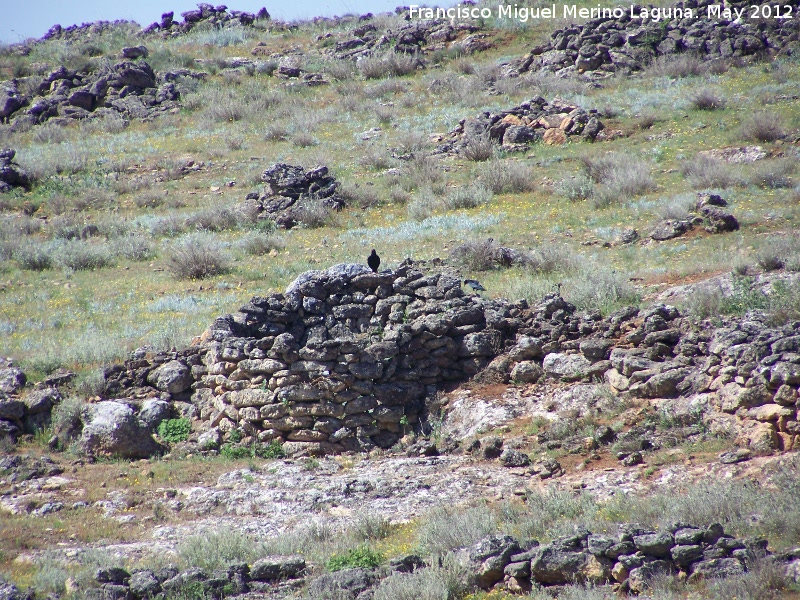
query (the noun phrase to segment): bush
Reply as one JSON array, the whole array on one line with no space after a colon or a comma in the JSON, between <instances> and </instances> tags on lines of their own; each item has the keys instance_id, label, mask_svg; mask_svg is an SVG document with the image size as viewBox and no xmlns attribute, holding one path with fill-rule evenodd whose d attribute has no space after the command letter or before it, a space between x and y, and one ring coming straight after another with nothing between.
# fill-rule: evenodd
<instances>
[{"instance_id":1,"label":"bush","mask_svg":"<svg viewBox=\"0 0 800 600\"><path fill-rule=\"evenodd\" d=\"M718 188L723 189L743 184L744 180L739 169L735 166L704 154L699 154L691 161L687 161L682 164L682 172L694 189Z\"/></svg>"},{"instance_id":2,"label":"bush","mask_svg":"<svg viewBox=\"0 0 800 600\"><path fill-rule=\"evenodd\" d=\"M705 88L696 92L690 96L690 103L693 108L697 110L704 110L711 111L725 108L727 101L724 97L719 96L717 93L710 89Z\"/></svg>"},{"instance_id":3,"label":"bush","mask_svg":"<svg viewBox=\"0 0 800 600\"><path fill-rule=\"evenodd\" d=\"M569 280L568 285L565 285L564 297L582 310L599 310L604 314L625 305L638 304L641 298L639 294L629 281L627 276L623 273L591 265L584 265L584 269Z\"/></svg>"},{"instance_id":4,"label":"bush","mask_svg":"<svg viewBox=\"0 0 800 600\"><path fill-rule=\"evenodd\" d=\"M236 445L237 440L232 436L231 441L223 445L220 450L221 456L230 460L237 460L245 458L279 459L285 456L281 443L276 440L266 445L261 445L254 443L248 446Z\"/></svg>"},{"instance_id":5,"label":"bush","mask_svg":"<svg viewBox=\"0 0 800 600\"><path fill-rule=\"evenodd\" d=\"M22 270L41 271L52 268L53 264L53 259L51 255L51 249L40 244L26 244L12 250L12 256Z\"/></svg>"},{"instance_id":6,"label":"bush","mask_svg":"<svg viewBox=\"0 0 800 600\"><path fill-rule=\"evenodd\" d=\"M382 563L383 559L382 555L372 550L367 546L358 546L360 547L350 549L344 554L334 554L328 561L326 565L327 569L332 572L348 568L358 568L373 569L377 567Z\"/></svg>"},{"instance_id":7,"label":"bush","mask_svg":"<svg viewBox=\"0 0 800 600\"><path fill-rule=\"evenodd\" d=\"M323 200L312 198L307 198L299 201L295 206L293 213L294 218L303 226L310 229L320 228L329 225L333 224L333 210L325 204Z\"/></svg>"},{"instance_id":8,"label":"bush","mask_svg":"<svg viewBox=\"0 0 800 600\"><path fill-rule=\"evenodd\" d=\"M788 188L792 186L792 182L790 177L796 169L798 162L794 159L784 159L782 160L771 160L761 161L755 166L751 180L753 184L766 189L775 189Z\"/></svg>"},{"instance_id":9,"label":"bush","mask_svg":"<svg viewBox=\"0 0 800 600\"><path fill-rule=\"evenodd\" d=\"M239 225L239 215L232 209L224 207L217 207L198 212L188 217L186 221L187 226L202 231L223 231L236 229Z\"/></svg>"},{"instance_id":10,"label":"bush","mask_svg":"<svg viewBox=\"0 0 800 600\"><path fill-rule=\"evenodd\" d=\"M77 240L70 240L61 244L54 250L56 253L56 261L59 266L76 271L83 270L92 270L105 267L113 263L113 257L106 246L94 246L83 241Z\"/></svg>"},{"instance_id":11,"label":"bush","mask_svg":"<svg viewBox=\"0 0 800 600\"><path fill-rule=\"evenodd\" d=\"M375 79L394 76L397 77L407 75L415 71L420 61L415 57L391 52L381 56L374 56L361 59L357 63L358 68L365 79Z\"/></svg>"},{"instance_id":12,"label":"bush","mask_svg":"<svg viewBox=\"0 0 800 600\"><path fill-rule=\"evenodd\" d=\"M613 203L620 202L638 196L655 189L655 183L650 174L650 167L643 161L631 156L611 153L598 158L585 157L583 161L587 174L595 183L600 184L594 189L593 203L596 208L606 207Z\"/></svg>"},{"instance_id":13,"label":"bush","mask_svg":"<svg viewBox=\"0 0 800 600\"><path fill-rule=\"evenodd\" d=\"M469 138L462 151L463 156L470 161L480 162L488 160L494 155L494 145L488 134Z\"/></svg>"},{"instance_id":14,"label":"bush","mask_svg":"<svg viewBox=\"0 0 800 600\"><path fill-rule=\"evenodd\" d=\"M242 562L251 563L267 554L262 544L256 540L235 530L223 530L219 531L205 531L189 537L179 544L177 550L178 556L185 565L203 569L210 572L216 569L226 569L231 563Z\"/></svg>"},{"instance_id":15,"label":"bush","mask_svg":"<svg viewBox=\"0 0 800 600\"><path fill-rule=\"evenodd\" d=\"M493 195L491 191L479 183L474 183L467 186L463 186L451 189L444 200L445 206L449 209L466 209L475 208L489 203L492 199Z\"/></svg>"},{"instance_id":16,"label":"bush","mask_svg":"<svg viewBox=\"0 0 800 600\"><path fill-rule=\"evenodd\" d=\"M176 443L186 441L191 433L191 424L188 418L179 418L175 419L166 419L161 422L158 427L158 434L161 439L170 443Z\"/></svg>"},{"instance_id":17,"label":"bush","mask_svg":"<svg viewBox=\"0 0 800 600\"><path fill-rule=\"evenodd\" d=\"M380 582L374 593L375 600L454 600L462 597L464 593L472 588L472 574L451 555L448 555L440 566L432 566L417 570L412 573L395 573Z\"/></svg>"},{"instance_id":18,"label":"bush","mask_svg":"<svg viewBox=\"0 0 800 600\"><path fill-rule=\"evenodd\" d=\"M141 261L148 260L154 256L154 245L150 240L142 235L134 234L115 239L114 248L115 253L129 260L136 261Z\"/></svg>"},{"instance_id":19,"label":"bush","mask_svg":"<svg viewBox=\"0 0 800 600\"><path fill-rule=\"evenodd\" d=\"M760 142L772 142L784 138L787 132L784 127L782 118L774 111L762 111L755 113L741 125L740 135L744 140Z\"/></svg>"},{"instance_id":20,"label":"bush","mask_svg":"<svg viewBox=\"0 0 800 600\"><path fill-rule=\"evenodd\" d=\"M556 185L556 192L571 201L587 200L593 196L594 182L590 177L580 174L563 180Z\"/></svg>"},{"instance_id":21,"label":"bush","mask_svg":"<svg viewBox=\"0 0 800 600\"><path fill-rule=\"evenodd\" d=\"M522 162L502 159L494 159L484 163L478 170L478 176L481 182L495 194L508 193L522 193L532 191L535 187L534 172L531 166Z\"/></svg>"},{"instance_id":22,"label":"bush","mask_svg":"<svg viewBox=\"0 0 800 600\"><path fill-rule=\"evenodd\" d=\"M167 257L167 267L176 278L183 279L201 279L226 272L228 268L226 259L215 242L189 237L176 244L171 248Z\"/></svg>"},{"instance_id":23,"label":"bush","mask_svg":"<svg viewBox=\"0 0 800 600\"><path fill-rule=\"evenodd\" d=\"M787 236L773 236L766 238L756 252L755 256L757 264L765 270L770 271L780 269L785 267L790 270L800 270L800 235L796 234L791 234Z\"/></svg>"},{"instance_id":24,"label":"bush","mask_svg":"<svg viewBox=\"0 0 800 600\"><path fill-rule=\"evenodd\" d=\"M369 184L362 185L356 184L354 185L346 185L342 186L340 193L348 205L355 206L364 209L378 205L381 199L375 189L375 185Z\"/></svg>"},{"instance_id":25,"label":"bush","mask_svg":"<svg viewBox=\"0 0 800 600\"><path fill-rule=\"evenodd\" d=\"M696 198L689 195L681 195L669 199L664 203L659 205L656 209L656 213L660 219L682 220L689 218L689 213L693 211L697 203Z\"/></svg>"},{"instance_id":26,"label":"bush","mask_svg":"<svg viewBox=\"0 0 800 600\"><path fill-rule=\"evenodd\" d=\"M647 70L650 75L658 77L680 78L700 75L704 73L706 69L704 64L697 56L687 53L660 56L653 61Z\"/></svg>"},{"instance_id":27,"label":"bush","mask_svg":"<svg viewBox=\"0 0 800 600\"><path fill-rule=\"evenodd\" d=\"M285 242L281 236L273 234L251 234L243 241L242 246L245 252L250 255L258 256L267 254L274 250L279 251L285 249Z\"/></svg>"}]
</instances>

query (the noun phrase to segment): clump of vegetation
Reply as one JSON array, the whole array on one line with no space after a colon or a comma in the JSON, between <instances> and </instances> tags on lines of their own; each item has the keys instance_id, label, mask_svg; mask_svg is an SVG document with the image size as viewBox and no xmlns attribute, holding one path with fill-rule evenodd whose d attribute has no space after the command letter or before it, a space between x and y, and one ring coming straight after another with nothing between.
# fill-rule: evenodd
<instances>
[{"instance_id":1,"label":"clump of vegetation","mask_svg":"<svg viewBox=\"0 0 800 600\"><path fill-rule=\"evenodd\" d=\"M523 162L507 159L493 159L485 162L478 168L477 173L479 180L495 194L508 193L520 193L529 192L535 189L534 171L532 166Z\"/></svg>"},{"instance_id":2,"label":"clump of vegetation","mask_svg":"<svg viewBox=\"0 0 800 600\"><path fill-rule=\"evenodd\" d=\"M220 455L225 458L231 460L237 460L245 458L279 459L284 457L285 453L280 442L275 440L266 445L255 443L248 445L237 445L237 440L232 440L220 447Z\"/></svg>"},{"instance_id":3,"label":"clump of vegetation","mask_svg":"<svg viewBox=\"0 0 800 600\"><path fill-rule=\"evenodd\" d=\"M188 237L172 246L167 255L167 267L177 279L201 279L227 272L227 261L218 245L210 239L203 239L196 237Z\"/></svg>"},{"instance_id":4,"label":"clump of vegetation","mask_svg":"<svg viewBox=\"0 0 800 600\"><path fill-rule=\"evenodd\" d=\"M191 431L191 424L189 419L185 418L179 418L175 419L168 419L162 420L158 427L157 431L160 438L165 441L171 443L179 443L187 440Z\"/></svg>"},{"instance_id":5,"label":"clump of vegetation","mask_svg":"<svg viewBox=\"0 0 800 600\"><path fill-rule=\"evenodd\" d=\"M781 139L787 134L781 115L774 110L754 112L751 117L742 123L740 132L742 139L749 141L762 142L772 142Z\"/></svg>"},{"instance_id":6,"label":"clump of vegetation","mask_svg":"<svg viewBox=\"0 0 800 600\"><path fill-rule=\"evenodd\" d=\"M468 139L462 151L463 156L471 161L480 162L488 160L494 155L495 148L493 142L487 133L481 136L475 136Z\"/></svg>"},{"instance_id":7,"label":"clump of vegetation","mask_svg":"<svg viewBox=\"0 0 800 600\"><path fill-rule=\"evenodd\" d=\"M359 568L373 569L379 566L383 561L383 556L365 545L349 549L346 553L333 555L328 561L326 565L327 569L332 572L348 568Z\"/></svg>"},{"instance_id":8,"label":"clump of vegetation","mask_svg":"<svg viewBox=\"0 0 800 600\"><path fill-rule=\"evenodd\" d=\"M692 187L696 189L711 189L715 188L724 189L744 184L745 180L740 166L731 164L704 154L697 154L693 160L684 162L681 166L684 175Z\"/></svg>"},{"instance_id":9,"label":"clump of vegetation","mask_svg":"<svg viewBox=\"0 0 800 600\"><path fill-rule=\"evenodd\" d=\"M712 89L704 88L690 95L690 105L697 110L711 111L724 109L727 104L727 100Z\"/></svg>"},{"instance_id":10,"label":"clump of vegetation","mask_svg":"<svg viewBox=\"0 0 800 600\"><path fill-rule=\"evenodd\" d=\"M596 208L603 208L616 203L621 203L656 189L656 185L651 175L649 165L643 161L634 157L622 154L609 153L598 158L590 157L584 157L583 162L587 175L598 185L594 188L593 203Z\"/></svg>"},{"instance_id":11,"label":"clump of vegetation","mask_svg":"<svg viewBox=\"0 0 800 600\"><path fill-rule=\"evenodd\" d=\"M376 79L388 77L398 77L408 75L416 70L418 65L418 59L412 56L393 52L390 52L383 55L375 55L358 61L357 66L361 73L365 79Z\"/></svg>"}]
</instances>

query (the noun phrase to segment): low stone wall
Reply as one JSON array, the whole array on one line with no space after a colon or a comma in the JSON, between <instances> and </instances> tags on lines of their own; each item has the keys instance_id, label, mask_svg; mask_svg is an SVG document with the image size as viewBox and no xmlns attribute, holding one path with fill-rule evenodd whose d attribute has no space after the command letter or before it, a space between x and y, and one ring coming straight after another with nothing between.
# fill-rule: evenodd
<instances>
[{"instance_id":1,"label":"low stone wall","mask_svg":"<svg viewBox=\"0 0 800 600\"><path fill-rule=\"evenodd\" d=\"M520 323L507 321L526 308L464 295L458 277L446 271L426 275L410 261L391 272L374 273L363 265L338 265L327 270L307 272L296 280L285 293L255 298L235 314L218 319L210 329L201 365L193 368L196 390L192 399L200 410L200 417L222 433L238 428L258 441L282 440L287 450L304 449L315 453L390 447L417 424L424 409L424 399L448 382L459 382L479 372L514 337Z\"/></svg>"}]
</instances>

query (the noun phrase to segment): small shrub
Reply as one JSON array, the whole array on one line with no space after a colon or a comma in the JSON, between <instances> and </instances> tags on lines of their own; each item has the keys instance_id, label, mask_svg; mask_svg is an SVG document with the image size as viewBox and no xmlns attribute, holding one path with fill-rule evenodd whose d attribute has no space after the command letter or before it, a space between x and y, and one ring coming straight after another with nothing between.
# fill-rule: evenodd
<instances>
[{"instance_id":1,"label":"small shrub","mask_svg":"<svg viewBox=\"0 0 800 600\"><path fill-rule=\"evenodd\" d=\"M375 600L454 600L461 597L472 588L472 574L451 555L447 555L440 565L423 568L410 573L395 573L380 582L374 593Z\"/></svg>"},{"instance_id":2,"label":"small shrub","mask_svg":"<svg viewBox=\"0 0 800 600\"><path fill-rule=\"evenodd\" d=\"M535 187L534 172L531 166L522 162L503 159L492 159L481 165L477 172L480 181L495 194L508 193L522 193L532 191Z\"/></svg>"},{"instance_id":3,"label":"small shrub","mask_svg":"<svg viewBox=\"0 0 800 600\"><path fill-rule=\"evenodd\" d=\"M664 203L659 205L656 209L656 213L660 219L667 219L680 220L689 218L689 213L693 211L696 205L696 199L689 195L683 195L674 197L669 199Z\"/></svg>"},{"instance_id":4,"label":"small shrub","mask_svg":"<svg viewBox=\"0 0 800 600\"><path fill-rule=\"evenodd\" d=\"M268 254L273 250L279 251L285 249L285 242L281 236L273 234L254 234L249 236L243 241L242 246L245 252L250 255L257 256Z\"/></svg>"},{"instance_id":5,"label":"small shrub","mask_svg":"<svg viewBox=\"0 0 800 600\"><path fill-rule=\"evenodd\" d=\"M385 150L372 145L366 147L364 153L358 158L358 163L362 166L377 170L382 170L390 168L395 162L389 154Z\"/></svg>"},{"instance_id":6,"label":"small shrub","mask_svg":"<svg viewBox=\"0 0 800 600\"><path fill-rule=\"evenodd\" d=\"M774 111L761 111L755 113L741 125L740 135L744 140L760 142L772 142L784 138L787 132L784 127L782 118Z\"/></svg>"},{"instance_id":7,"label":"small shrub","mask_svg":"<svg viewBox=\"0 0 800 600\"><path fill-rule=\"evenodd\" d=\"M333 572L348 568L358 568L373 569L377 567L382 563L383 559L382 555L372 550L367 546L362 546L349 549L345 554L334 554L327 562L326 566L329 571Z\"/></svg>"},{"instance_id":8,"label":"small shrub","mask_svg":"<svg viewBox=\"0 0 800 600\"><path fill-rule=\"evenodd\" d=\"M410 74L416 70L419 64L419 60L415 57L391 52L381 56L374 56L362 59L357 62L357 66L361 73L365 79L377 79L387 77L398 77Z\"/></svg>"},{"instance_id":9,"label":"small shrub","mask_svg":"<svg viewBox=\"0 0 800 600\"><path fill-rule=\"evenodd\" d=\"M235 230L239 225L239 214L232 209L223 207L217 207L198 212L188 217L186 221L186 226L202 231L216 231Z\"/></svg>"},{"instance_id":10,"label":"small shrub","mask_svg":"<svg viewBox=\"0 0 800 600\"><path fill-rule=\"evenodd\" d=\"M225 569L233 562L253 562L266 554L262 544L256 540L244 534L232 529L225 529L218 531L205 531L187 538L178 545L177 552L182 562L188 566L204 569L210 572L216 569Z\"/></svg>"},{"instance_id":11,"label":"small shrub","mask_svg":"<svg viewBox=\"0 0 800 600\"><path fill-rule=\"evenodd\" d=\"M450 190L444 201L446 207L450 209L467 209L479 207L491 202L493 195L491 191L479 183L474 183L467 186L458 187Z\"/></svg>"},{"instance_id":12,"label":"small shrub","mask_svg":"<svg viewBox=\"0 0 800 600\"><path fill-rule=\"evenodd\" d=\"M409 217L415 221L422 221L432 216L435 211L440 210L443 206L443 201L435 195L434 191L428 187L417 192L411 201L407 203L406 210Z\"/></svg>"},{"instance_id":13,"label":"small shrub","mask_svg":"<svg viewBox=\"0 0 800 600\"><path fill-rule=\"evenodd\" d=\"M66 398L54 407L52 413L52 427L55 434L69 434L79 432L81 427L81 414L84 404L79 398L72 396Z\"/></svg>"},{"instance_id":14,"label":"small shrub","mask_svg":"<svg viewBox=\"0 0 800 600\"><path fill-rule=\"evenodd\" d=\"M631 156L611 153L598 158L585 157L583 161L587 174L595 183L600 184L594 189L593 203L596 208L600 208L638 196L656 188L655 183L651 176L649 165L643 161Z\"/></svg>"},{"instance_id":15,"label":"small shrub","mask_svg":"<svg viewBox=\"0 0 800 600\"><path fill-rule=\"evenodd\" d=\"M565 272L574 268L577 262L577 258L571 249L565 244L548 244L534 248L528 252L525 257L525 265L527 269L536 273L547 274L555 272Z\"/></svg>"},{"instance_id":16,"label":"small shrub","mask_svg":"<svg viewBox=\"0 0 800 600\"><path fill-rule=\"evenodd\" d=\"M766 189L775 189L788 188L792 186L792 182L790 177L796 169L797 165L796 159L788 159L759 161L755 166L751 180L753 184Z\"/></svg>"},{"instance_id":17,"label":"small shrub","mask_svg":"<svg viewBox=\"0 0 800 600\"><path fill-rule=\"evenodd\" d=\"M743 184L744 180L741 174L741 169L736 166L703 154L699 154L691 161L687 161L682 164L682 172L692 186L696 189L718 188L723 189Z\"/></svg>"},{"instance_id":18,"label":"small shrub","mask_svg":"<svg viewBox=\"0 0 800 600\"><path fill-rule=\"evenodd\" d=\"M165 200L165 196L161 192L154 190L145 190L134 196L133 201L138 208L156 208L162 205Z\"/></svg>"},{"instance_id":19,"label":"small shrub","mask_svg":"<svg viewBox=\"0 0 800 600\"><path fill-rule=\"evenodd\" d=\"M483 135L469 138L462 151L462 153L467 160L478 162L489 160L494 154L495 149L491 139L487 133Z\"/></svg>"},{"instance_id":20,"label":"small shrub","mask_svg":"<svg viewBox=\"0 0 800 600\"><path fill-rule=\"evenodd\" d=\"M186 441L191 433L191 424L188 418L179 418L175 419L166 419L161 422L158 427L158 434L161 439L170 443L176 443Z\"/></svg>"},{"instance_id":21,"label":"small shrub","mask_svg":"<svg viewBox=\"0 0 800 600\"><path fill-rule=\"evenodd\" d=\"M114 241L114 252L119 255L129 260L138 262L148 260L154 256L154 245L150 239L138 234L134 234L121 237Z\"/></svg>"},{"instance_id":22,"label":"small shrub","mask_svg":"<svg viewBox=\"0 0 800 600\"><path fill-rule=\"evenodd\" d=\"M313 134L307 131L297 131L290 139L291 143L295 146L302 148L305 148L318 145L319 141L313 136Z\"/></svg>"},{"instance_id":23,"label":"small shrub","mask_svg":"<svg viewBox=\"0 0 800 600\"><path fill-rule=\"evenodd\" d=\"M646 71L653 76L658 77L680 78L700 75L705 72L705 65L697 56L687 53L666 55L656 58Z\"/></svg>"},{"instance_id":24,"label":"small shrub","mask_svg":"<svg viewBox=\"0 0 800 600\"><path fill-rule=\"evenodd\" d=\"M51 253L51 249L40 244L26 244L17 248L12 251L12 256L22 270L41 271L52 268L54 262Z\"/></svg>"},{"instance_id":25,"label":"small shrub","mask_svg":"<svg viewBox=\"0 0 800 600\"><path fill-rule=\"evenodd\" d=\"M293 211L294 218L303 226L310 229L320 228L329 225L333 224L333 210L325 204L323 200L312 198L307 198L299 201Z\"/></svg>"},{"instance_id":26,"label":"small shrub","mask_svg":"<svg viewBox=\"0 0 800 600\"><path fill-rule=\"evenodd\" d=\"M594 182L590 177L580 174L576 176L564 179L556 185L556 192L571 202L585 200L591 198L594 190Z\"/></svg>"},{"instance_id":27,"label":"small shrub","mask_svg":"<svg viewBox=\"0 0 800 600\"><path fill-rule=\"evenodd\" d=\"M343 186L340 193L348 205L352 205L364 209L380 204L380 198L373 185L362 185L356 184Z\"/></svg>"},{"instance_id":28,"label":"small shrub","mask_svg":"<svg viewBox=\"0 0 800 600\"><path fill-rule=\"evenodd\" d=\"M69 240L59 245L54 251L56 254L56 262L60 267L77 271L99 269L113 264L113 256L109 250L105 245L99 246L95 246L80 240Z\"/></svg>"},{"instance_id":29,"label":"small shrub","mask_svg":"<svg viewBox=\"0 0 800 600\"><path fill-rule=\"evenodd\" d=\"M723 97L718 95L714 90L703 88L690 96L690 103L693 108L697 110L704 110L708 111L724 109L728 101Z\"/></svg>"},{"instance_id":30,"label":"small shrub","mask_svg":"<svg viewBox=\"0 0 800 600\"><path fill-rule=\"evenodd\" d=\"M791 234L787 236L773 236L766 238L756 252L755 256L757 264L767 271L777 270L784 267L790 270L797 270L800 265L800 235L796 234Z\"/></svg>"},{"instance_id":31,"label":"small shrub","mask_svg":"<svg viewBox=\"0 0 800 600\"><path fill-rule=\"evenodd\" d=\"M273 123L268 125L264 131L264 139L267 141L277 142L278 141L285 141L290 137L290 133L286 125L282 123Z\"/></svg>"},{"instance_id":32,"label":"small shrub","mask_svg":"<svg viewBox=\"0 0 800 600\"><path fill-rule=\"evenodd\" d=\"M227 272L227 261L216 243L190 237L176 244L170 249L167 259L167 266L174 276L180 279L200 279Z\"/></svg>"}]
</instances>

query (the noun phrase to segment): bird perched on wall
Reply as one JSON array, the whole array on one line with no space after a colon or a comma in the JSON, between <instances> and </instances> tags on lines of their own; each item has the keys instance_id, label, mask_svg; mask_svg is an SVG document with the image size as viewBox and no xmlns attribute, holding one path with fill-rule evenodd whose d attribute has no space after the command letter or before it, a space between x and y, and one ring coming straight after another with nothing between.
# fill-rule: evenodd
<instances>
[{"instance_id":1,"label":"bird perched on wall","mask_svg":"<svg viewBox=\"0 0 800 600\"><path fill-rule=\"evenodd\" d=\"M471 288L474 292L486 291L484 287L476 280L472 279L465 279L463 284Z\"/></svg>"},{"instance_id":2,"label":"bird perched on wall","mask_svg":"<svg viewBox=\"0 0 800 600\"><path fill-rule=\"evenodd\" d=\"M372 271L377 273L380 265L380 258L374 248L371 253L367 259L367 264L372 270Z\"/></svg>"}]
</instances>

